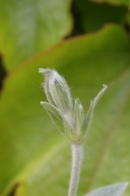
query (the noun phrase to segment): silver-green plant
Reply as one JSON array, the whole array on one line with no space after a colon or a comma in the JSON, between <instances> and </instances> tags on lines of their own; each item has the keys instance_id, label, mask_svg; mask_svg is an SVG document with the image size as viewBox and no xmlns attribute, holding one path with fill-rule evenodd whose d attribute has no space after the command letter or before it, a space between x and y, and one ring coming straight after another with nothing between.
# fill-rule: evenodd
<instances>
[{"instance_id":1,"label":"silver-green plant","mask_svg":"<svg viewBox=\"0 0 130 196\"><path fill-rule=\"evenodd\" d=\"M64 78L55 71L55 70L39 68L39 72L43 74L45 76L45 80L42 84L48 102L44 102L42 101L40 102L42 106L43 106L50 116L52 120L58 129L68 138L71 143L72 153L72 166L70 180L69 188L68 192L68 196L76 196L79 182L81 168L83 157L83 146L84 140L87 134L87 133L92 121L94 109L97 103L101 97L108 87L107 85L103 85L103 87L94 99L91 101L90 106L87 113L85 115L83 107L79 99L77 98L73 101L70 91L70 90Z\"/></svg>"}]
</instances>

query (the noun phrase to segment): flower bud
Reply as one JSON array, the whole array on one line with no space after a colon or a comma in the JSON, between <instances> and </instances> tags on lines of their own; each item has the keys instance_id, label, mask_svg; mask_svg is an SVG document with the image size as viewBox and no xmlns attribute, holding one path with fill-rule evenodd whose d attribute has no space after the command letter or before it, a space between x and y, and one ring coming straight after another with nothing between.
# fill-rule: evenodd
<instances>
[{"instance_id":1,"label":"flower bud","mask_svg":"<svg viewBox=\"0 0 130 196\"><path fill-rule=\"evenodd\" d=\"M66 82L63 77L58 74L55 70L47 69L40 68L39 71L41 73L45 76L45 80L44 85L45 93L47 97L49 103L53 104L62 111L63 114L65 114L69 111L72 111L72 99L70 91L68 86Z\"/></svg>"},{"instance_id":2,"label":"flower bud","mask_svg":"<svg viewBox=\"0 0 130 196\"><path fill-rule=\"evenodd\" d=\"M41 73L45 76L45 81L42 85L44 89L48 102L40 102L41 104L46 110L54 123L63 134L73 143L81 143L85 140L84 139L92 121L94 109L98 101L103 94L107 88L107 86L103 84L103 87L91 103L88 111L86 115L84 115L84 112L83 107L78 98L75 101L74 107L73 107L71 94L68 86L64 78L58 74L55 70L47 69L40 68L39 71Z\"/></svg>"}]
</instances>

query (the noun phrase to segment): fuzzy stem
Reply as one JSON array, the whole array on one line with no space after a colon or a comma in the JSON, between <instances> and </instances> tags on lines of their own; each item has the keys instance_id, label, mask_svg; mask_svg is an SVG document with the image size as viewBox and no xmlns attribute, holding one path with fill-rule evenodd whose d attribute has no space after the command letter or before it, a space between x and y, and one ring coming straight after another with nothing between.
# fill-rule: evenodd
<instances>
[{"instance_id":1,"label":"fuzzy stem","mask_svg":"<svg viewBox=\"0 0 130 196\"><path fill-rule=\"evenodd\" d=\"M71 172L70 181L68 193L68 196L75 196L77 195L77 191L79 182L81 167L83 158L83 144L73 144L71 145L72 151L72 165Z\"/></svg>"}]
</instances>

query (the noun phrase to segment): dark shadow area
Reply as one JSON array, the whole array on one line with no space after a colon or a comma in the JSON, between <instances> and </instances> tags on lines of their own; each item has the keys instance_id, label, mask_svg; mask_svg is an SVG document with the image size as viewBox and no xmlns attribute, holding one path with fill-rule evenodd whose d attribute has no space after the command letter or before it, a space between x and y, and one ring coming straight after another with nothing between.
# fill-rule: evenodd
<instances>
[{"instance_id":1,"label":"dark shadow area","mask_svg":"<svg viewBox=\"0 0 130 196\"><path fill-rule=\"evenodd\" d=\"M72 37L78 35L95 32L101 29L104 25L112 23L121 25L125 27L126 14L128 13L128 8L124 6L118 6L110 5L106 3L98 4L100 3L91 2L87 0L81 0L83 1L75 0L72 5L71 12L73 16L74 24L73 30L70 36L68 37Z\"/></svg>"},{"instance_id":2,"label":"dark shadow area","mask_svg":"<svg viewBox=\"0 0 130 196\"><path fill-rule=\"evenodd\" d=\"M7 74L7 72L4 67L2 55L0 53L0 91L2 89L3 85L3 81L5 77Z\"/></svg>"},{"instance_id":3,"label":"dark shadow area","mask_svg":"<svg viewBox=\"0 0 130 196\"><path fill-rule=\"evenodd\" d=\"M19 182L15 184L11 192L8 196L16 196L17 194L17 189L19 188L20 184Z\"/></svg>"}]
</instances>

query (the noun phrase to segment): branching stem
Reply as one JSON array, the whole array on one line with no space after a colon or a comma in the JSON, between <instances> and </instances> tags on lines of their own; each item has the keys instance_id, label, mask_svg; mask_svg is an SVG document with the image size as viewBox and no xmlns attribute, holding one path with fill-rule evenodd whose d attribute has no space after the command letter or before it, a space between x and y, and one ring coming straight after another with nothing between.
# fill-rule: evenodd
<instances>
[{"instance_id":1,"label":"branching stem","mask_svg":"<svg viewBox=\"0 0 130 196\"><path fill-rule=\"evenodd\" d=\"M68 196L75 196L77 195L77 191L79 182L81 167L83 158L83 144L72 144L71 149L72 147L72 166L71 171L70 182L69 187Z\"/></svg>"}]
</instances>

